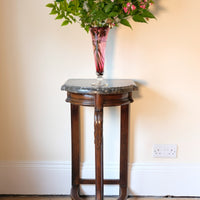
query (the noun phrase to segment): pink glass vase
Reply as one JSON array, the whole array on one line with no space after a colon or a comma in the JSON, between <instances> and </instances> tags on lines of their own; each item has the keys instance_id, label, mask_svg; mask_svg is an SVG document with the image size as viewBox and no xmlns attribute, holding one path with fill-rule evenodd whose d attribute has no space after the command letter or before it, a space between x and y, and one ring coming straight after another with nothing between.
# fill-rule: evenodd
<instances>
[{"instance_id":1,"label":"pink glass vase","mask_svg":"<svg viewBox=\"0 0 200 200\"><path fill-rule=\"evenodd\" d=\"M105 51L107 38L109 31L109 27L92 27L91 26L90 31L92 37L92 41L94 57L96 70L97 78L98 81L102 81L104 72L104 67L105 55Z\"/></svg>"}]
</instances>

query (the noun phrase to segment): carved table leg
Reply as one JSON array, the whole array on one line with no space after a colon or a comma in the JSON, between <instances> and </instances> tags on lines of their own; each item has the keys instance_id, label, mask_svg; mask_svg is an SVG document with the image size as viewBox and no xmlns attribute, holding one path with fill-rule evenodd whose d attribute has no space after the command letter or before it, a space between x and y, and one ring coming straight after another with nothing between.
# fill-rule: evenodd
<instances>
[{"instance_id":1,"label":"carved table leg","mask_svg":"<svg viewBox=\"0 0 200 200\"><path fill-rule=\"evenodd\" d=\"M120 156L120 198L119 196L118 200L123 200L127 199L127 187L128 169L128 131L129 113L129 105L130 104L121 106L121 133Z\"/></svg>"},{"instance_id":2,"label":"carved table leg","mask_svg":"<svg viewBox=\"0 0 200 200\"><path fill-rule=\"evenodd\" d=\"M78 200L80 199L79 195L80 179L80 124L80 106L72 104L71 105L71 131L72 149L72 181L71 198L74 200Z\"/></svg>"},{"instance_id":3,"label":"carved table leg","mask_svg":"<svg viewBox=\"0 0 200 200\"><path fill-rule=\"evenodd\" d=\"M94 129L95 147L95 161L96 179L96 200L102 200L103 198L103 99L102 95L97 94L95 97L95 105L94 124Z\"/></svg>"}]
</instances>

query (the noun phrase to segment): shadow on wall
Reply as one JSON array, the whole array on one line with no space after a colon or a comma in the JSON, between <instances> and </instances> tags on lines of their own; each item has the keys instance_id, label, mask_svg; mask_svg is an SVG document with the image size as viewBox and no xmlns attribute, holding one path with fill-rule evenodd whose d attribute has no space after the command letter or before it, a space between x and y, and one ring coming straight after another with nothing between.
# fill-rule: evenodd
<instances>
[{"instance_id":1,"label":"shadow on wall","mask_svg":"<svg viewBox=\"0 0 200 200\"><path fill-rule=\"evenodd\" d=\"M162 0L156 0L155 2L154 0L154 5L152 7L152 12L156 15L157 15L161 12L165 10L165 9L162 5Z\"/></svg>"},{"instance_id":2,"label":"shadow on wall","mask_svg":"<svg viewBox=\"0 0 200 200\"><path fill-rule=\"evenodd\" d=\"M147 83L144 81L135 81L137 86L138 86L138 91L136 91L133 93L133 97L136 101L136 103L138 106L138 115L142 116L143 117L147 117L148 120L150 116L151 118L151 119L155 117L156 118L162 116L162 120L167 120L171 115L174 109L177 105L173 102L170 99L170 98L159 93L147 86ZM137 109L134 110L137 112Z\"/></svg>"},{"instance_id":3,"label":"shadow on wall","mask_svg":"<svg viewBox=\"0 0 200 200\"><path fill-rule=\"evenodd\" d=\"M135 143L136 144L135 138L137 133L136 130L138 130L138 124L142 123L142 127L144 127L143 131L139 130L138 134L143 134L147 135L144 137L149 137L153 134L155 138L158 133L158 132L153 132L153 130L160 126L161 127L166 127L169 121L170 123L171 119L172 115L173 117L175 110L176 112L177 105L169 99L169 97L164 96L161 94L148 87L146 82L144 81L135 81L137 86L138 86L138 91L133 92L133 99L136 101L131 105L130 114L130 124L129 145L129 151L130 153L129 158L129 162L134 162ZM159 137L161 133L159 131L159 135ZM145 143L144 141L144 145L145 147Z\"/></svg>"},{"instance_id":4,"label":"shadow on wall","mask_svg":"<svg viewBox=\"0 0 200 200\"><path fill-rule=\"evenodd\" d=\"M116 28L114 28L110 30L108 35L106 49L105 68L106 74L104 75L108 76L105 78L110 78L110 79L114 78L112 76L114 73L114 61L113 63L114 58L115 50L114 52L115 48L116 32L117 31Z\"/></svg>"},{"instance_id":5,"label":"shadow on wall","mask_svg":"<svg viewBox=\"0 0 200 200\"><path fill-rule=\"evenodd\" d=\"M111 78L112 80L114 73L115 69L114 62L114 58L116 46L116 39L117 31L118 29L114 27L110 30L108 35L106 47L105 62L105 78ZM151 8L153 14L157 17L161 12L166 10L162 4L163 1L161 0L156 0ZM133 32L129 30L129 36L131 39ZM124 26L122 25L121 25L119 26Z\"/></svg>"}]
</instances>

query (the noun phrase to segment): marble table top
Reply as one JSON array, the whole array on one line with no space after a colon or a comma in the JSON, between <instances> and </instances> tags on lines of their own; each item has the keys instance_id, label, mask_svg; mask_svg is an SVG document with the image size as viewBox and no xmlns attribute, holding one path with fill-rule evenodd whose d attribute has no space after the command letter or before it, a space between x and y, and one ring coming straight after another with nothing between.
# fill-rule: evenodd
<instances>
[{"instance_id":1,"label":"marble table top","mask_svg":"<svg viewBox=\"0 0 200 200\"><path fill-rule=\"evenodd\" d=\"M107 84L100 86L94 86L93 83L95 83L96 79L70 79L65 82L65 84L61 87L61 91L62 90L73 93L88 94L97 94L95 93L102 94L118 94L122 93L131 92L135 90L137 90L137 86L135 84L133 80L129 79L106 79L102 80Z\"/></svg>"}]
</instances>

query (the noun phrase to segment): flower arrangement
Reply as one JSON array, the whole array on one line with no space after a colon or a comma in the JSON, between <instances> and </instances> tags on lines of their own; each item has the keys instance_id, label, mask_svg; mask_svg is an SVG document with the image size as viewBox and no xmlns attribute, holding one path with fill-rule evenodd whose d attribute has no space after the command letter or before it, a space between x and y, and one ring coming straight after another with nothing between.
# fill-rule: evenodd
<instances>
[{"instance_id":1,"label":"flower arrangement","mask_svg":"<svg viewBox=\"0 0 200 200\"><path fill-rule=\"evenodd\" d=\"M107 27L111 28L120 24L122 24L131 28L128 18L132 18L133 21L147 23L149 18L156 18L149 10L150 5L153 4L153 0L54 0L53 2L45 5L51 9L50 15L56 15L56 19L63 19L62 26L65 26L71 23L76 23L74 22L80 23L81 27L82 27L88 32L91 27Z\"/></svg>"}]
</instances>

